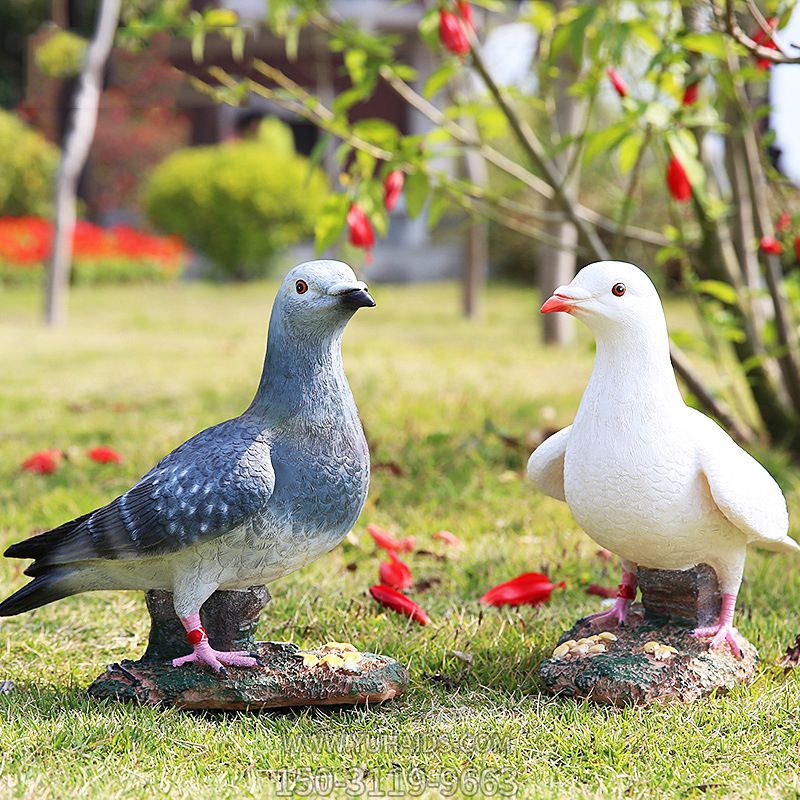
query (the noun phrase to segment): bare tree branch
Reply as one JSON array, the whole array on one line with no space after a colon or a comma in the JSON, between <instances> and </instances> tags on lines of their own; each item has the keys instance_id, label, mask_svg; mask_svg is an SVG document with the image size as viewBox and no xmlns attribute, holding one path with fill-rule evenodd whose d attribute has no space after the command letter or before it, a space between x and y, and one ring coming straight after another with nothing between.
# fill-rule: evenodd
<instances>
[{"instance_id":1,"label":"bare tree branch","mask_svg":"<svg viewBox=\"0 0 800 800\"><path fill-rule=\"evenodd\" d=\"M800 64L800 56L792 56L786 53L774 39L775 49L760 44L744 32L736 19L734 7L734 0L725 0L723 19L726 32L735 40L758 58L766 60L776 64ZM772 36L773 32L761 13L752 3L748 3L751 12L762 30ZM716 14L716 4L712 1L712 5Z\"/></svg>"}]
</instances>

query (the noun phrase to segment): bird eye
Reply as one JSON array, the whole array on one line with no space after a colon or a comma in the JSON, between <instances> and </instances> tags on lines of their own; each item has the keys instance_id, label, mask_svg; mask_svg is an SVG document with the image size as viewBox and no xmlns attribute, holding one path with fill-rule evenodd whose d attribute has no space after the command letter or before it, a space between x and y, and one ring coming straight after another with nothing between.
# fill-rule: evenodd
<instances>
[{"instance_id":1,"label":"bird eye","mask_svg":"<svg viewBox=\"0 0 800 800\"><path fill-rule=\"evenodd\" d=\"M309 287L307 283L303 280L296 280L296 290L298 294L303 294L307 292Z\"/></svg>"},{"instance_id":2,"label":"bird eye","mask_svg":"<svg viewBox=\"0 0 800 800\"><path fill-rule=\"evenodd\" d=\"M613 295L617 297L620 297L624 295L626 291L626 287L625 284L620 282L614 285L611 290Z\"/></svg>"}]
</instances>

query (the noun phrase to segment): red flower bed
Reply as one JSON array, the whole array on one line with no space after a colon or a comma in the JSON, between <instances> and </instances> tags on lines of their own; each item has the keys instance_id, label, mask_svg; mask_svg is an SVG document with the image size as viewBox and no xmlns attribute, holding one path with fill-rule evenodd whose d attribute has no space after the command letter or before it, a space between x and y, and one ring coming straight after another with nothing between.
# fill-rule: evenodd
<instances>
[{"instance_id":1,"label":"red flower bed","mask_svg":"<svg viewBox=\"0 0 800 800\"><path fill-rule=\"evenodd\" d=\"M119 225L106 229L86 221L78 221L73 238L74 256L74 276L76 281L88 283L147 280L165 280L176 276L182 266L186 251L179 237L148 234L125 225ZM0 282L14 283L26 280L26 276L38 276L51 250L53 235L53 224L48 220L36 217L0 217Z\"/></svg>"}]
</instances>

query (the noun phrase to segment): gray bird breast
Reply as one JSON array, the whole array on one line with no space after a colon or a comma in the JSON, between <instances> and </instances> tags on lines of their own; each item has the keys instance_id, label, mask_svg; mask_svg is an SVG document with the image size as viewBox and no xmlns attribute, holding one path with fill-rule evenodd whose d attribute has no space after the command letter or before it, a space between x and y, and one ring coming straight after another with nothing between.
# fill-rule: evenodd
<instances>
[{"instance_id":1,"label":"gray bird breast","mask_svg":"<svg viewBox=\"0 0 800 800\"><path fill-rule=\"evenodd\" d=\"M299 429L273 432L271 453L276 485L267 507L267 514L254 520L245 538L246 544L255 551L265 551L264 569L270 573L270 565L285 574L299 568L336 546L353 527L365 503L369 485L370 467L367 445L359 420L355 419L342 420L336 425L309 425Z\"/></svg>"}]
</instances>

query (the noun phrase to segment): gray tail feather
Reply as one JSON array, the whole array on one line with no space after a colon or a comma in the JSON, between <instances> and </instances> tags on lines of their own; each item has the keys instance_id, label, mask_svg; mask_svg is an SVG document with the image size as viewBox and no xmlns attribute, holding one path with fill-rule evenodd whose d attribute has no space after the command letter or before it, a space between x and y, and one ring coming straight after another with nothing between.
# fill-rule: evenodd
<instances>
[{"instance_id":1,"label":"gray tail feather","mask_svg":"<svg viewBox=\"0 0 800 800\"><path fill-rule=\"evenodd\" d=\"M49 570L39 575L0 604L0 616L11 616L34 609L82 591L72 578L78 570L71 568Z\"/></svg>"},{"instance_id":2,"label":"gray tail feather","mask_svg":"<svg viewBox=\"0 0 800 800\"><path fill-rule=\"evenodd\" d=\"M50 530L11 545L5 550L4 555L11 558L26 558L35 559L34 563L25 568L24 574L34 577L45 573L55 565L72 559L59 557L62 552L68 550L75 539L79 537L82 529L82 523L92 514L86 514Z\"/></svg>"}]
</instances>

